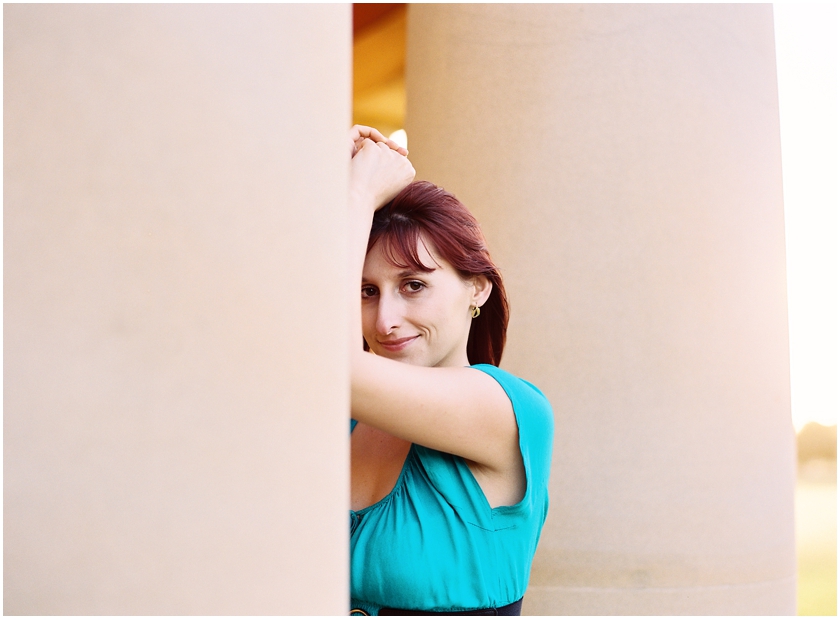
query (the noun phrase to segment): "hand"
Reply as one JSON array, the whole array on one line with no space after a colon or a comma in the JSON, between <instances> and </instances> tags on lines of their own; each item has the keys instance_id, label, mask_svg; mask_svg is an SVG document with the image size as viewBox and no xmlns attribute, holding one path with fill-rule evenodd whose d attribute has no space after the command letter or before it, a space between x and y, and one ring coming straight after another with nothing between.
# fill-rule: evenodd
<instances>
[{"instance_id":1,"label":"hand","mask_svg":"<svg viewBox=\"0 0 840 620\"><path fill-rule=\"evenodd\" d=\"M354 125L351 129L349 135L351 158L355 156L362 145L364 140L368 139L376 143L383 143L398 153L404 156L408 156L408 151L392 140L387 138L377 130L370 127L359 125Z\"/></svg>"},{"instance_id":2,"label":"hand","mask_svg":"<svg viewBox=\"0 0 840 620\"><path fill-rule=\"evenodd\" d=\"M355 155L351 161L350 184L351 195L371 205L376 209L382 207L394 197L414 179L415 171L407 157L383 141L376 142L369 138L363 137Z\"/></svg>"}]
</instances>

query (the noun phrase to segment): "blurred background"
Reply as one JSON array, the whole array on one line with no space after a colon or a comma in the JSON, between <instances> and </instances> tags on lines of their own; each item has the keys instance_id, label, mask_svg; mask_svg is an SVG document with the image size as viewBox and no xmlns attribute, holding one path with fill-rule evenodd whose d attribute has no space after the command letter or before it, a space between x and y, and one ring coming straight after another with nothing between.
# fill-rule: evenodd
<instances>
[{"instance_id":1,"label":"blurred background","mask_svg":"<svg viewBox=\"0 0 840 620\"><path fill-rule=\"evenodd\" d=\"M835 615L837 593L836 478L836 432L840 370L838 363L838 181L837 121L838 13L834 4L774 3L774 9L783 165L791 367L792 417L797 436L799 470L796 491L796 526L798 573L798 614L803 615ZM402 3L353 4L353 122L376 127L410 149L410 138L404 132L406 109L405 73L407 5Z\"/></svg>"},{"instance_id":2,"label":"blurred background","mask_svg":"<svg viewBox=\"0 0 840 620\"><path fill-rule=\"evenodd\" d=\"M835 615L837 610L837 490L836 431L840 377L838 353L838 177L838 9L834 4L774 4L784 185L791 368L791 407L794 426L797 432L798 470L796 493L796 530L798 573L798 614L803 615Z\"/></svg>"}]
</instances>

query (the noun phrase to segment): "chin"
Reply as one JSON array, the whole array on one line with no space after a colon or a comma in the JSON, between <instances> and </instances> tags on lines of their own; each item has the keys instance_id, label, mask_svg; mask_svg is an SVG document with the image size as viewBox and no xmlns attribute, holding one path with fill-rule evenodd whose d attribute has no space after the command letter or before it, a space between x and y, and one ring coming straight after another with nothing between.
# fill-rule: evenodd
<instances>
[{"instance_id":1,"label":"chin","mask_svg":"<svg viewBox=\"0 0 840 620\"><path fill-rule=\"evenodd\" d=\"M391 358L404 363L417 366L432 366L421 358L416 356L408 355L400 358L397 357Z\"/></svg>"},{"instance_id":2,"label":"chin","mask_svg":"<svg viewBox=\"0 0 840 620\"><path fill-rule=\"evenodd\" d=\"M424 356L413 353L405 353L399 352L395 353L382 351L382 353L377 353L377 355L399 362L417 366L431 366L435 365L424 359Z\"/></svg>"}]
</instances>

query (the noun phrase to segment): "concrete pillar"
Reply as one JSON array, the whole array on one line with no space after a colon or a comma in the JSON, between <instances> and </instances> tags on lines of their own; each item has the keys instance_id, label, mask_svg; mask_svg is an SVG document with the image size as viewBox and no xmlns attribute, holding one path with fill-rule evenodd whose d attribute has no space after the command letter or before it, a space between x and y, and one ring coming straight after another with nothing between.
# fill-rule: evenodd
<instances>
[{"instance_id":1,"label":"concrete pillar","mask_svg":"<svg viewBox=\"0 0 840 620\"><path fill-rule=\"evenodd\" d=\"M418 175L452 190L477 215L506 279L513 313L503 367L540 385L553 404L557 418L550 512L522 612L529 614L795 614L795 564L793 519L794 441L790 410L781 170L772 9L771 5L415 5L409 6L407 65L407 130Z\"/></svg>"},{"instance_id":2,"label":"concrete pillar","mask_svg":"<svg viewBox=\"0 0 840 620\"><path fill-rule=\"evenodd\" d=\"M347 371L345 358L344 283L338 272L345 261L346 133L350 118L351 11L349 5L17 5L4 6L4 612L8 614L343 614L347 608Z\"/></svg>"}]
</instances>

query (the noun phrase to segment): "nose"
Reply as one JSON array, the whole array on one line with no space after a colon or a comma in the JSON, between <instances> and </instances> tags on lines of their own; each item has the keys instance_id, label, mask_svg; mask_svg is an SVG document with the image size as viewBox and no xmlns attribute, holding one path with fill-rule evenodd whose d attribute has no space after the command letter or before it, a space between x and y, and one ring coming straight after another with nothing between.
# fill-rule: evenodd
<instances>
[{"instance_id":1,"label":"nose","mask_svg":"<svg viewBox=\"0 0 840 620\"><path fill-rule=\"evenodd\" d=\"M377 305L377 314L375 326L378 334L383 336L387 335L400 326L402 319L402 303L398 296L389 294L380 293L379 303Z\"/></svg>"}]
</instances>

